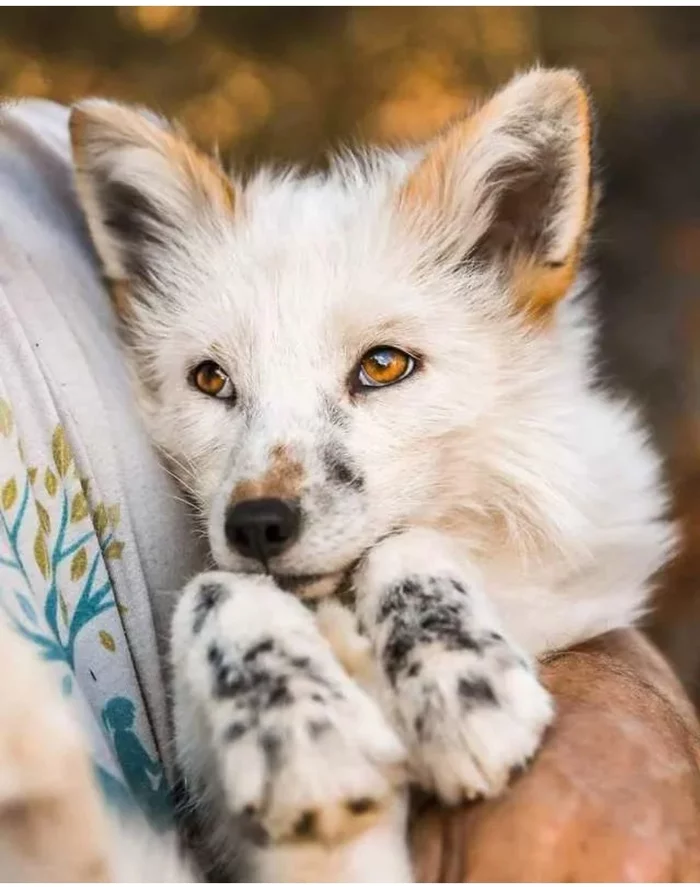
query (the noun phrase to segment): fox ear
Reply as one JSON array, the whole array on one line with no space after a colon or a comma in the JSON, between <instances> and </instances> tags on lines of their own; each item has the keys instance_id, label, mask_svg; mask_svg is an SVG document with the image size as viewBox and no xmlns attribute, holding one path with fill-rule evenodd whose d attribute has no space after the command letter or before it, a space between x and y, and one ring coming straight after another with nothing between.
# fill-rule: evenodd
<instances>
[{"instance_id":1,"label":"fox ear","mask_svg":"<svg viewBox=\"0 0 700 887\"><path fill-rule=\"evenodd\" d=\"M76 186L92 237L108 278L116 284L125 284L129 292L148 300L165 290L163 276L174 251L187 252L194 230L212 228L233 212L235 200L234 187L216 163L198 150L163 120L149 113L101 100L88 100L74 107L69 121L76 174Z\"/></svg>"},{"instance_id":2,"label":"fox ear","mask_svg":"<svg viewBox=\"0 0 700 887\"><path fill-rule=\"evenodd\" d=\"M590 116L588 99L577 73L566 70L536 70L515 79L474 114L452 125L431 145L404 185L399 199L402 207L429 219L456 262L498 261L505 271L515 301L532 317L546 316L567 291L575 277L588 228L592 202Z\"/></svg>"}]
</instances>

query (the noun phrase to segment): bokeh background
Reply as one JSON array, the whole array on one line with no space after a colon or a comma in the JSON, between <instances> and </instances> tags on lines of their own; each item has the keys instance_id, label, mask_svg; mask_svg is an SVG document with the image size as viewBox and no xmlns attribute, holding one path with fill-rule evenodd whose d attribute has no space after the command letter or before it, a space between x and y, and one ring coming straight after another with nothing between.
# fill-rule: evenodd
<instances>
[{"instance_id":1,"label":"bokeh background","mask_svg":"<svg viewBox=\"0 0 700 887\"><path fill-rule=\"evenodd\" d=\"M41 96L67 103L90 93L142 103L180 119L206 148L215 144L240 167L270 159L313 165L322 161L330 147L359 140L390 142L421 138L519 70L536 63L579 67L587 79L598 107L601 172L605 190L593 253L603 327L599 360L610 382L640 399L665 456L684 533L683 551L659 589L657 613L648 628L673 661L697 701L700 693L700 11L690 8L200 8L196 7L4 8L0 12L0 94L6 97Z\"/></svg>"}]
</instances>

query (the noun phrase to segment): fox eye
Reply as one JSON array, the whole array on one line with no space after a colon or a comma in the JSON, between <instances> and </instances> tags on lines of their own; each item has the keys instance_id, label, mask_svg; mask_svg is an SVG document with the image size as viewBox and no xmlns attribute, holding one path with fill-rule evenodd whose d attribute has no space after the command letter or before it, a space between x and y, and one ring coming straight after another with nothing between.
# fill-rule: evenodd
<instances>
[{"instance_id":1,"label":"fox eye","mask_svg":"<svg viewBox=\"0 0 700 887\"><path fill-rule=\"evenodd\" d=\"M365 354L360 361L357 371L356 386L360 388L375 388L388 386L403 380L413 373L416 366L415 359L400 349L389 346L380 346L372 349Z\"/></svg>"},{"instance_id":2,"label":"fox eye","mask_svg":"<svg viewBox=\"0 0 700 887\"><path fill-rule=\"evenodd\" d=\"M228 375L218 364L208 359L197 365L192 372L190 378L192 385L208 396L224 400L233 400L235 396L235 389Z\"/></svg>"}]
</instances>

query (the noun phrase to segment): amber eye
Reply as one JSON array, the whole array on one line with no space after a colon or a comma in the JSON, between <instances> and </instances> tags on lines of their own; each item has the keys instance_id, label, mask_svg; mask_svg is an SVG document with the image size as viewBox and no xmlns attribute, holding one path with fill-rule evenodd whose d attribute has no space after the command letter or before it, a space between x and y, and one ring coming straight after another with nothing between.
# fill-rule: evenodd
<instances>
[{"instance_id":1,"label":"amber eye","mask_svg":"<svg viewBox=\"0 0 700 887\"><path fill-rule=\"evenodd\" d=\"M360 361L357 374L357 385L362 388L374 388L387 386L399 382L407 377L415 370L416 363L414 358L399 349L388 346L379 346L366 353Z\"/></svg>"},{"instance_id":2,"label":"amber eye","mask_svg":"<svg viewBox=\"0 0 700 887\"><path fill-rule=\"evenodd\" d=\"M235 398L235 389L229 377L217 363L208 360L201 363L195 367L191 374L191 382L197 389L208 396L220 399L231 400Z\"/></svg>"}]
</instances>

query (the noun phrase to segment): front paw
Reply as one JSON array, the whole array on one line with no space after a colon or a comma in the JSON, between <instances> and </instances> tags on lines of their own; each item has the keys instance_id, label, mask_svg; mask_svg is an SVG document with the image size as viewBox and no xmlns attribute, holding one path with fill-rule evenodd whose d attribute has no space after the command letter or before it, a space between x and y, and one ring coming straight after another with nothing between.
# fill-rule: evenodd
<instances>
[{"instance_id":1,"label":"front paw","mask_svg":"<svg viewBox=\"0 0 700 887\"><path fill-rule=\"evenodd\" d=\"M553 718L552 700L528 664L503 645L502 639L492 636L488 646L480 653L434 649L414 658L398 688L398 714L408 746L412 769L421 785L448 803L458 803L465 799L496 796L504 790L514 772L526 765L538 749L543 733Z\"/></svg>"},{"instance_id":2,"label":"front paw","mask_svg":"<svg viewBox=\"0 0 700 887\"><path fill-rule=\"evenodd\" d=\"M399 730L409 749L410 765L418 782L450 804L466 798L494 796L504 789L512 772L524 765L535 752L553 715L552 703L529 662L499 631L497 615L483 589L478 571L458 560L450 540L431 530L415 529L386 539L369 554L357 576L359 615L372 640Z\"/></svg>"},{"instance_id":3,"label":"front paw","mask_svg":"<svg viewBox=\"0 0 700 887\"><path fill-rule=\"evenodd\" d=\"M311 841L332 844L342 842L368 827L394 803L398 786L404 781L405 749L374 701L348 678L317 629L312 616L296 599L280 591L268 577L251 577L212 573L195 580L187 590L175 620L174 661L176 672L176 712L182 737L190 734L194 720L206 725L195 741L181 743L181 747L206 744L224 805L251 837L261 843Z\"/></svg>"},{"instance_id":4,"label":"front paw","mask_svg":"<svg viewBox=\"0 0 700 887\"><path fill-rule=\"evenodd\" d=\"M325 688L314 690L291 678L288 684L289 700L281 705L263 705L257 714L235 711L227 725L223 723L216 739L219 767L228 808L233 814L259 830L259 837L277 842L318 841L329 844L339 843L368 828L394 801L396 788L402 779L403 746L369 700L349 699L340 692Z\"/></svg>"}]
</instances>

